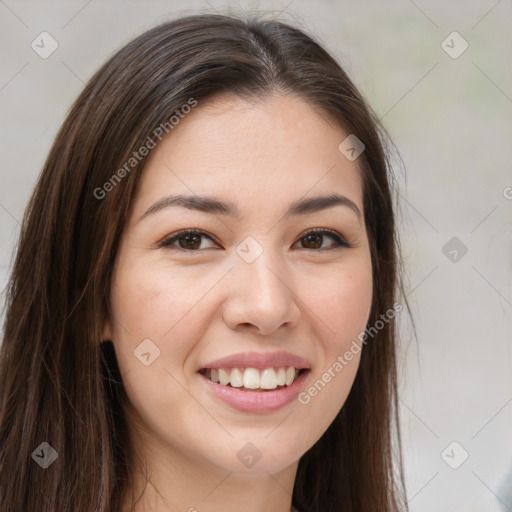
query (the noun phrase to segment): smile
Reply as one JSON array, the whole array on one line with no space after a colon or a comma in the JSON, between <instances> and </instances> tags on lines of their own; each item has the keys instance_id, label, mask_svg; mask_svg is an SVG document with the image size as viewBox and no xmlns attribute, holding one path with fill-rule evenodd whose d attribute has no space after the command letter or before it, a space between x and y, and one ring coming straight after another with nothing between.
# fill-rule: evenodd
<instances>
[{"instance_id":1,"label":"smile","mask_svg":"<svg viewBox=\"0 0 512 512\"><path fill-rule=\"evenodd\" d=\"M280 351L267 353L249 352L234 354L213 361L205 362L204 366L200 366L197 372L209 395L218 403L236 410L249 413L263 413L276 411L290 404L297 399L307 377L311 371L310 363L306 359L288 352Z\"/></svg>"},{"instance_id":2,"label":"smile","mask_svg":"<svg viewBox=\"0 0 512 512\"><path fill-rule=\"evenodd\" d=\"M300 370L292 366L275 368L271 367L261 369L249 367L245 368L221 368L203 369L200 373L213 382L218 383L223 386L229 386L233 388L239 388L242 390L261 390L259 391L279 389L292 385L295 380L303 370Z\"/></svg>"}]
</instances>

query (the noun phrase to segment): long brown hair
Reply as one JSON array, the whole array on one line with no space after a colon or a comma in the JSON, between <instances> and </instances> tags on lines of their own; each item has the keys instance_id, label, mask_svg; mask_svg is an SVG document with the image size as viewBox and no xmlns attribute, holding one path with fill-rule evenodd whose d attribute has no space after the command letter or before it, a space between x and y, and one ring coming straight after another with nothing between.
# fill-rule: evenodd
<instances>
[{"instance_id":1,"label":"long brown hair","mask_svg":"<svg viewBox=\"0 0 512 512\"><path fill-rule=\"evenodd\" d=\"M220 93L232 93L244 98L263 98L276 92L300 96L366 145L359 161L363 183L365 219L370 245L373 270L373 300L368 326L376 324L381 314L393 308L400 289L399 245L396 230L390 166L385 151L385 137L376 117L342 68L314 39L288 24L262 18L240 19L228 16L203 14L184 17L160 25L139 36L115 53L92 77L72 107L55 140L24 215L14 266L8 284L3 343L0 356L0 511L13 512L44 510L50 512L119 512L122 494L129 484L133 456L124 409L127 400L111 342L102 340L102 326L108 316L111 274L121 235L145 160L144 156L125 167L137 150L150 141L157 143L156 129L192 99L200 104ZM300 458L292 503L302 512L386 512L407 510L398 419L395 321L390 319L364 348L353 387L343 408L319 441ZM33 454L48 457L47 442L58 458L44 470ZM123 180L104 186L124 166Z\"/></svg>"}]
</instances>

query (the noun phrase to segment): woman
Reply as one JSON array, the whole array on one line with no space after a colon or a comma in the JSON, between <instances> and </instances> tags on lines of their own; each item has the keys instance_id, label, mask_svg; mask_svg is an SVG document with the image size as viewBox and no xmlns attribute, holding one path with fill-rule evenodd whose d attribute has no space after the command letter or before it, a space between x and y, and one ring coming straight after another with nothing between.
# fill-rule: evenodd
<instances>
[{"instance_id":1,"label":"woman","mask_svg":"<svg viewBox=\"0 0 512 512\"><path fill-rule=\"evenodd\" d=\"M90 511L341 511L406 511L398 428L395 349L399 259L388 166L377 120L343 70L319 44L301 31L279 21L243 20L218 15L197 15L174 20L147 31L119 50L92 78L74 104L55 141L26 212L9 289L0 367L0 454L1 510Z\"/></svg>"}]
</instances>

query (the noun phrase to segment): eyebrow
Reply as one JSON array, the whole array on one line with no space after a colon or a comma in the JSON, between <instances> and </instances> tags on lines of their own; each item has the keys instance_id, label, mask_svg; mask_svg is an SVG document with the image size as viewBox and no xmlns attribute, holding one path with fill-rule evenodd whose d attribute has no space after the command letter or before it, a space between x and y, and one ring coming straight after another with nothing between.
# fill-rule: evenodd
<instances>
[{"instance_id":1,"label":"eyebrow","mask_svg":"<svg viewBox=\"0 0 512 512\"><path fill-rule=\"evenodd\" d=\"M239 220L241 215L237 205L228 201L223 201L217 198L210 196L187 196L182 194L163 197L148 208L137 222L165 208L174 207L182 207L206 213L220 215L229 216ZM325 196L320 196L307 199L301 199L290 203L288 210L284 217L308 214L320 211L337 206L342 206L347 207L355 213L360 220L362 216L361 212L355 203L347 197L337 194L333 194Z\"/></svg>"}]
</instances>

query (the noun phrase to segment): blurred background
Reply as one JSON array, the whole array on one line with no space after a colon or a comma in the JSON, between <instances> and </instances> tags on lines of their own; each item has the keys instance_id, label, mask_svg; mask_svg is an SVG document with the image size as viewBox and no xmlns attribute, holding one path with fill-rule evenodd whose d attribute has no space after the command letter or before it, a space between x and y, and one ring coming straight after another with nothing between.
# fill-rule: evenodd
<instances>
[{"instance_id":1,"label":"blurred background","mask_svg":"<svg viewBox=\"0 0 512 512\"><path fill-rule=\"evenodd\" d=\"M312 32L336 56L371 104L396 146L395 170L400 200L400 229L407 276L406 290L418 332L415 339L409 319L402 313L400 358L401 418L407 487L411 512L489 512L512 511L512 81L512 0L459 2L397 0L356 2L351 0L215 1L123 1L105 0L31 1L0 0L0 280L2 303L23 213L51 144L71 104L93 73L113 52L137 34L165 20L196 12L240 13L263 10Z\"/></svg>"}]
</instances>

